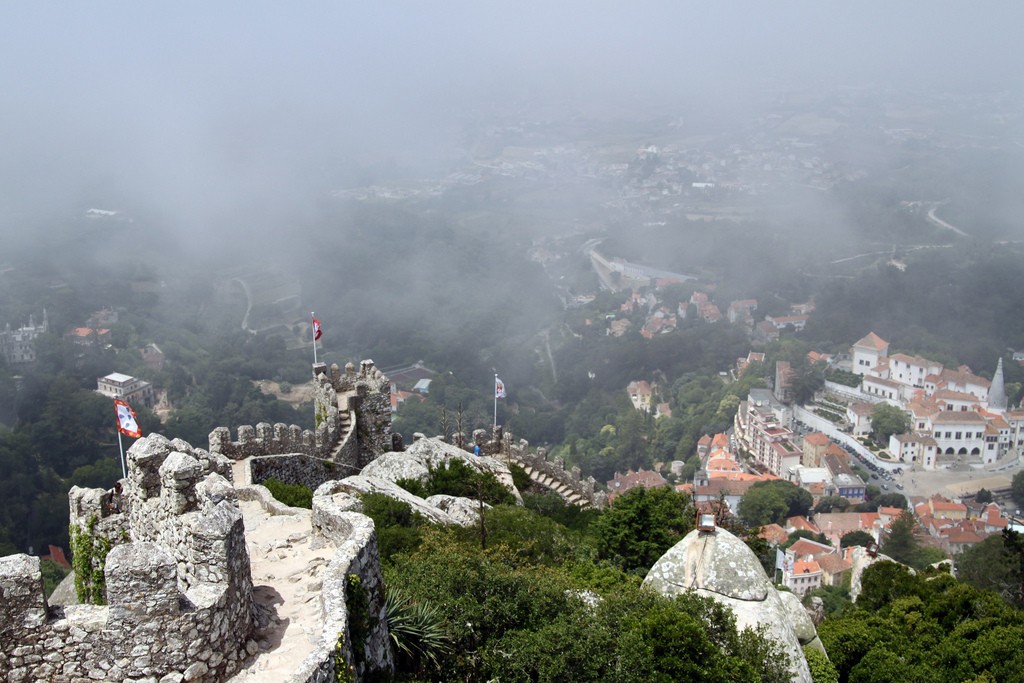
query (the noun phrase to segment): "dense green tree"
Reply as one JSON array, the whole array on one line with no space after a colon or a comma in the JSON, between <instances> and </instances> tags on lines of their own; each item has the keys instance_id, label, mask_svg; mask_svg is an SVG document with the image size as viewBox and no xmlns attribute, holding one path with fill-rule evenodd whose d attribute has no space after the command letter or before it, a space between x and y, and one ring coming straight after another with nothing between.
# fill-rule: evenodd
<instances>
[{"instance_id":1,"label":"dense green tree","mask_svg":"<svg viewBox=\"0 0 1024 683\"><path fill-rule=\"evenodd\" d=\"M857 598L856 607L870 611L888 604L897 598L916 595L920 595L922 590L920 582L911 572L907 566L893 562L884 561L873 564L863 572L861 579L861 591Z\"/></svg>"},{"instance_id":2,"label":"dense green tree","mask_svg":"<svg viewBox=\"0 0 1024 683\"><path fill-rule=\"evenodd\" d=\"M487 542L490 547L503 545L509 548L515 556L535 565L560 565L569 561L574 557L577 549L577 542L571 533L561 524L535 512L516 505L498 505L486 510L484 514L487 533ZM475 534L475 529L466 529L467 539Z\"/></svg>"},{"instance_id":3,"label":"dense green tree","mask_svg":"<svg viewBox=\"0 0 1024 683\"><path fill-rule=\"evenodd\" d=\"M1021 582L1018 564L1007 547L1002 536L991 536L965 550L955 558L958 579L981 589L992 591L1009 601L1015 601Z\"/></svg>"},{"instance_id":4,"label":"dense green tree","mask_svg":"<svg viewBox=\"0 0 1024 683\"><path fill-rule=\"evenodd\" d=\"M986 504L994 501L994 497L992 492L984 488L980 488L975 495L975 501L979 503Z\"/></svg>"},{"instance_id":5,"label":"dense green tree","mask_svg":"<svg viewBox=\"0 0 1024 683\"><path fill-rule=\"evenodd\" d=\"M805 594L803 601L804 605L810 605L813 598L817 597L821 598L825 612L826 618L841 614L852 607L853 603L851 599L849 591L847 587L843 585L832 585L830 586L822 586L812 590Z\"/></svg>"},{"instance_id":6,"label":"dense green tree","mask_svg":"<svg viewBox=\"0 0 1024 683\"><path fill-rule=\"evenodd\" d=\"M871 415L871 425L876 441L887 447L891 435L909 432L911 424L909 415L901 409L883 402L875 405Z\"/></svg>"},{"instance_id":7,"label":"dense green tree","mask_svg":"<svg viewBox=\"0 0 1024 683\"><path fill-rule=\"evenodd\" d=\"M897 561L919 569L946 558L946 554L937 548L921 545L915 536L916 520L911 512L905 510L891 522L888 535L881 547L882 552Z\"/></svg>"},{"instance_id":8,"label":"dense green tree","mask_svg":"<svg viewBox=\"0 0 1024 683\"><path fill-rule=\"evenodd\" d=\"M789 509L783 492L772 487L760 487L752 486L740 500L739 511L740 519L750 527L757 527L772 523L778 523L785 520Z\"/></svg>"},{"instance_id":9,"label":"dense green tree","mask_svg":"<svg viewBox=\"0 0 1024 683\"><path fill-rule=\"evenodd\" d=\"M897 561L905 564L909 562L918 547L918 543L914 535L914 531L916 527L916 521L910 512L905 511L891 522L889 529L889 533L882 546L882 552Z\"/></svg>"},{"instance_id":10,"label":"dense green tree","mask_svg":"<svg viewBox=\"0 0 1024 683\"><path fill-rule=\"evenodd\" d=\"M913 575L906 567L889 562L879 562L866 569L862 578L862 592L852 609L827 618L817 630L842 681L914 680L938 682L1016 680L1024 660L1019 644L1024 628L1024 613L1008 605L997 595L958 581L948 574Z\"/></svg>"},{"instance_id":11,"label":"dense green tree","mask_svg":"<svg viewBox=\"0 0 1024 683\"><path fill-rule=\"evenodd\" d=\"M1014 474L1011 483L1011 494L1015 502L1020 506L1024 506L1024 469Z\"/></svg>"},{"instance_id":12,"label":"dense green tree","mask_svg":"<svg viewBox=\"0 0 1024 683\"><path fill-rule=\"evenodd\" d=\"M388 586L398 588L411 602L431 605L445 625L453 648L441 655L432 676L458 680L615 681L735 680L788 681L782 653L771 641L751 632L738 633L730 611L712 600L690 594L674 599L660 597L633 584L621 584L595 601L585 600L578 589L584 587L558 567L534 567L515 557L514 548L503 547L482 551L469 544L455 542L451 534L431 528L418 552L397 556L395 565L386 571Z\"/></svg>"},{"instance_id":13,"label":"dense green tree","mask_svg":"<svg viewBox=\"0 0 1024 683\"><path fill-rule=\"evenodd\" d=\"M890 493L881 494L874 497L871 502L878 507L894 507L907 510L908 506L907 498L902 494L897 492L888 492Z\"/></svg>"},{"instance_id":14,"label":"dense green tree","mask_svg":"<svg viewBox=\"0 0 1024 683\"><path fill-rule=\"evenodd\" d=\"M626 570L646 572L664 553L695 527L695 510L689 496L669 488L654 488L636 487L617 497L614 502L592 525L597 544L598 556L611 561Z\"/></svg>"},{"instance_id":15,"label":"dense green tree","mask_svg":"<svg viewBox=\"0 0 1024 683\"><path fill-rule=\"evenodd\" d=\"M859 546L866 547L870 544L875 542L875 539L868 533L862 530L856 530L847 533L842 536L840 540L840 546L843 548L854 546Z\"/></svg>"},{"instance_id":16,"label":"dense green tree","mask_svg":"<svg viewBox=\"0 0 1024 683\"><path fill-rule=\"evenodd\" d=\"M803 651L814 683L839 683L839 674L835 667L825 654L818 649L808 646L804 646Z\"/></svg>"},{"instance_id":17,"label":"dense green tree","mask_svg":"<svg viewBox=\"0 0 1024 683\"><path fill-rule=\"evenodd\" d=\"M820 513L841 512L846 510L851 504L849 500L841 496L827 496L820 499L814 508L815 513Z\"/></svg>"},{"instance_id":18,"label":"dense green tree","mask_svg":"<svg viewBox=\"0 0 1024 683\"><path fill-rule=\"evenodd\" d=\"M362 495L363 513L373 519L378 541L380 556L383 563L387 566L397 554L411 551L418 547L421 539L421 529L425 524L422 516L412 510L409 504L386 495L370 493Z\"/></svg>"},{"instance_id":19,"label":"dense green tree","mask_svg":"<svg viewBox=\"0 0 1024 683\"><path fill-rule=\"evenodd\" d=\"M739 516L748 526L754 527L766 524L783 522L787 517L805 515L809 512L814 499L809 492L789 482L781 480L763 482L758 482L751 486L740 501Z\"/></svg>"}]
</instances>

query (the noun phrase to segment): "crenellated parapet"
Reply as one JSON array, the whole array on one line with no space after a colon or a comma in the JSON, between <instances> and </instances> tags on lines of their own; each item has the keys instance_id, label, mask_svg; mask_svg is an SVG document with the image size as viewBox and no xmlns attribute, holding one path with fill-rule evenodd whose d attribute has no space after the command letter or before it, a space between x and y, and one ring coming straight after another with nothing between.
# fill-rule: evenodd
<instances>
[{"instance_id":1,"label":"crenellated parapet","mask_svg":"<svg viewBox=\"0 0 1024 683\"><path fill-rule=\"evenodd\" d=\"M78 549L102 547L105 551L87 571L95 588L93 599L107 604L85 604L49 609L43 596L38 558L20 555L0 559L0 679L58 681L152 679L210 681L227 679L257 647L250 637L254 624L251 574L243 520L231 481L230 461L223 456L154 434L137 441L127 452L128 476L117 493L75 487L69 495L73 536L90 542L76 545ZM104 581L95 582L98 571Z\"/></svg>"},{"instance_id":2,"label":"crenellated parapet","mask_svg":"<svg viewBox=\"0 0 1024 683\"><path fill-rule=\"evenodd\" d=\"M393 449L391 418L390 380L377 368L372 360L362 360L357 370L354 364L348 363L342 372L335 363L328 368L323 364L314 367L314 377L323 378L321 382L328 383L336 394L338 407L341 414L350 413L354 419L353 426L359 446L358 461L350 464L362 467L380 455ZM320 415L319 405L316 414Z\"/></svg>"},{"instance_id":3,"label":"crenellated parapet","mask_svg":"<svg viewBox=\"0 0 1024 683\"><path fill-rule=\"evenodd\" d=\"M543 447L531 452L528 442L524 438L514 443L510 434L504 433L501 426L496 426L491 434L482 429L473 431L473 442L481 447L482 454L492 455L523 468L534 483L557 493L568 503L584 507L604 507L607 503L606 495L596 489L596 481L593 477L581 478L581 470L575 466L567 469L562 458L548 460L548 452Z\"/></svg>"},{"instance_id":4,"label":"crenellated parapet","mask_svg":"<svg viewBox=\"0 0 1024 683\"><path fill-rule=\"evenodd\" d=\"M390 382L370 360L363 360L358 370L351 362L342 370L335 364L317 363L313 365L312 390L315 426L313 430L304 430L295 425L259 423L254 427L246 424L237 428L237 440L232 440L230 430L225 427L217 427L209 434L209 450L236 460L273 455L300 454L331 461L352 468L362 467L383 453L393 451L396 439L391 427Z\"/></svg>"},{"instance_id":5,"label":"crenellated parapet","mask_svg":"<svg viewBox=\"0 0 1024 683\"><path fill-rule=\"evenodd\" d=\"M232 441L230 430L225 427L215 428L209 435L209 451L237 460L255 456L291 453L304 453L310 455L318 455L322 449L325 453L330 450L317 448L317 435L314 431L301 429L298 425L259 423L254 427L250 425L243 425L237 428L237 440Z\"/></svg>"}]
</instances>

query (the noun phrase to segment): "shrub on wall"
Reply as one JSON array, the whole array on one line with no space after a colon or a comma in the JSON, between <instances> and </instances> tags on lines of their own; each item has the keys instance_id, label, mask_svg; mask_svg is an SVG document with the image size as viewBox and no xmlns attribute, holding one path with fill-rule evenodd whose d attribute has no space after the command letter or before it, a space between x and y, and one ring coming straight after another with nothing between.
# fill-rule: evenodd
<instances>
[{"instance_id":1,"label":"shrub on wall","mask_svg":"<svg viewBox=\"0 0 1024 683\"><path fill-rule=\"evenodd\" d=\"M313 491L307 486L299 484L289 484L276 479L271 478L263 482L263 486L267 488L276 500L291 507L295 507L311 509Z\"/></svg>"}]
</instances>

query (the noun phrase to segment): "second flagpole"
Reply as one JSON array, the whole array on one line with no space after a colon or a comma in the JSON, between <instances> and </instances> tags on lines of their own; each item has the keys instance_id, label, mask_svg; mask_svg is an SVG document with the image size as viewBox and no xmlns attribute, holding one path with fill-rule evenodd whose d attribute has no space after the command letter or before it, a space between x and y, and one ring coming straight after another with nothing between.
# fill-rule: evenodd
<instances>
[{"instance_id":1,"label":"second flagpole","mask_svg":"<svg viewBox=\"0 0 1024 683\"><path fill-rule=\"evenodd\" d=\"M317 333L317 327L315 315L315 312L311 312L311 317L313 322L312 327L313 344L314 360L314 366L317 362L317 351L316 347Z\"/></svg>"}]
</instances>

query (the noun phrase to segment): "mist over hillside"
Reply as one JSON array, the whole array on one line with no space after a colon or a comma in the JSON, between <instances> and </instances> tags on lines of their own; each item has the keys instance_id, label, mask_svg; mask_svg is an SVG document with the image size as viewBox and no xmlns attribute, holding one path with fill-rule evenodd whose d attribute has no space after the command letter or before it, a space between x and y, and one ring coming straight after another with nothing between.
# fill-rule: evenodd
<instances>
[{"instance_id":1,"label":"mist over hillside","mask_svg":"<svg viewBox=\"0 0 1024 683\"><path fill-rule=\"evenodd\" d=\"M169 6L28 4L9 8L0 27L3 153L0 157L0 327L19 328L46 311L51 327L34 368L0 367L0 422L17 432L18 467L39 467L37 496L10 526L60 510L68 483L108 483L118 470L95 424L47 437L50 445L81 436L77 454L42 453L40 436L60 425L61 410L90 413L95 378L113 370L135 372L167 393L160 414L143 415L144 425L201 443L212 427L271 419L306 424L313 416L257 387L305 382L310 363L309 312L315 310L325 330L319 360L340 363L372 357L382 368L422 361L439 372L431 399L403 408L400 425L408 432L436 429L440 406L462 406L474 427L491 423L491 376L499 371L514 395L503 418L519 435L571 450L616 422L625 382L658 376L676 401L717 395L715 381L752 344L745 332L688 322L648 343L640 336L641 318L624 338L610 334L629 292L603 289L587 251L697 278L669 289L671 310L700 287L722 302L757 298L761 317L816 298L822 308L797 343L836 352L874 327L907 351L932 352L990 374L999 355L1024 347L1019 327L1024 203L1024 64L1015 56L1024 10L1011 4L974 8L952 3L861 3L844 8L799 1L743 6L690 3L475 3L282 6L260 2L231 7L189 2ZM652 441L659 460L684 459L699 433L728 424L729 415L712 407ZM108 346L80 354L63 336L106 307L121 315ZM15 538L21 547L62 532L62 520ZM139 353L149 343L164 349L167 367L153 371ZM598 468L614 468L601 442Z\"/></svg>"}]
</instances>

